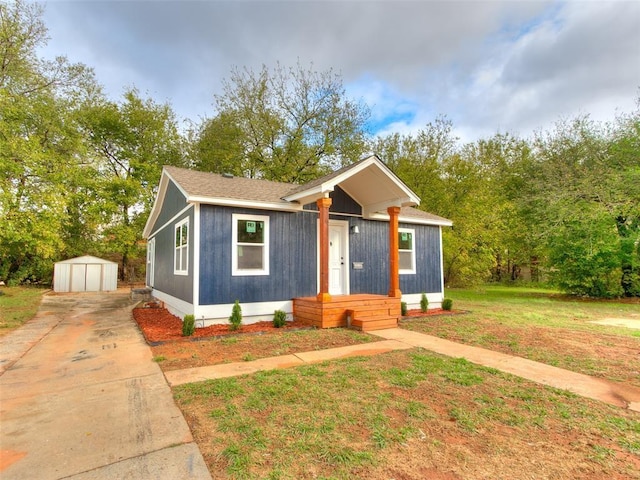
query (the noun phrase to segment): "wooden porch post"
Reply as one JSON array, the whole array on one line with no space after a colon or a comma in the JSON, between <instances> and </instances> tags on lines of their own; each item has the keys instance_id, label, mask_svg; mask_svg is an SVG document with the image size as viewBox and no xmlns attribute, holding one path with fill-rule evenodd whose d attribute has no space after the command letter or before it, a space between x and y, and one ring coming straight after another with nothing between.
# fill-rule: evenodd
<instances>
[{"instance_id":1,"label":"wooden porch post","mask_svg":"<svg viewBox=\"0 0 640 480\"><path fill-rule=\"evenodd\" d=\"M320 248L320 288L316 298L320 302L328 302L332 299L329 293L329 208L332 203L331 197L317 199L317 204L319 211L319 222L320 230L319 234Z\"/></svg>"},{"instance_id":2,"label":"wooden porch post","mask_svg":"<svg viewBox=\"0 0 640 480\"><path fill-rule=\"evenodd\" d=\"M400 211L400 207L389 207L387 211L389 215L389 251L389 274L390 278L389 297L399 298L401 297L401 293L399 285L399 254L398 231L398 218Z\"/></svg>"}]
</instances>

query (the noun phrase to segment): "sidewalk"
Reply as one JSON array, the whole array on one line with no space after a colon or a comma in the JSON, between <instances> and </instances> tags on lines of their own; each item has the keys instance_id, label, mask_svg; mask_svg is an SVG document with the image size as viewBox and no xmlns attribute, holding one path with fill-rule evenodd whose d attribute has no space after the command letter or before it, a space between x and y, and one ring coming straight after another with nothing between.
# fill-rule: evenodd
<instances>
[{"instance_id":1,"label":"sidewalk","mask_svg":"<svg viewBox=\"0 0 640 480\"><path fill-rule=\"evenodd\" d=\"M37 479L42 480L103 480L133 478L202 479L211 478L201 454L157 364L151 361L151 352L131 318L132 303L126 291L96 294L44 295L37 316L19 329L0 338L0 478L7 480Z\"/></svg>"},{"instance_id":2,"label":"sidewalk","mask_svg":"<svg viewBox=\"0 0 640 480\"><path fill-rule=\"evenodd\" d=\"M385 340L379 342L273 357L247 362L240 362L165 372L165 377L171 386L213 379L254 373L259 371L292 367L306 364L357 356L365 356L420 347L444 355L457 358L462 357L473 363L506 372L541 384L568 391L584 397L601 401L623 408L640 412L640 389L609 381L588 376L518 357L477 347L464 345L424 334L398 328L369 332Z\"/></svg>"}]
</instances>

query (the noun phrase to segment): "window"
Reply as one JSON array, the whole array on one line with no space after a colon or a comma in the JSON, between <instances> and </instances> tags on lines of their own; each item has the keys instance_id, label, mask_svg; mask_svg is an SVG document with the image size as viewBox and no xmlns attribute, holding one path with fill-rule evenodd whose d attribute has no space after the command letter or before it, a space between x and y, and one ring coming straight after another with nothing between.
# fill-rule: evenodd
<instances>
[{"instance_id":1,"label":"window","mask_svg":"<svg viewBox=\"0 0 640 480\"><path fill-rule=\"evenodd\" d=\"M415 230L411 229L399 228L398 231L399 259L399 274L416 274L415 261Z\"/></svg>"},{"instance_id":2,"label":"window","mask_svg":"<svg viewBox=\"0 0 640 480\"><path fill-rule=\"evenodd\" d=\"M232 214L232 275L236 276L247 275L269 275L269 254L268 249L269 231L268 233L269 220L268 216Z\"/></svg>"},{"instance_id":3,"label":"window","mask_svg":"<svg viewBox=\"0 0 640 480\"><path fill-rule=\"evenodd\" d=\"M188 250L189 238L188 240L189 232L189 219L187 218L175 225L175 242L174 265L174 274L181 275L188 275Z\"/></svg>"}]
</instances>

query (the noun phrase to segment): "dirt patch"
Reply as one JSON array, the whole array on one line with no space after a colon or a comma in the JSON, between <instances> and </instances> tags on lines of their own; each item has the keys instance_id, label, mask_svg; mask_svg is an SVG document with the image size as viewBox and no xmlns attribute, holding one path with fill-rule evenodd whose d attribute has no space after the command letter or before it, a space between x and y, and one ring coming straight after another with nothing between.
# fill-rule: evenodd
<instances>
[{"instance_id":1,"label":"dirt patch","mask_svg":"<svg viewBox=\"0 0 640 480\"><path fill-rule=\"evenodd\" d=\"M640 344L637 339L624 336L553 327L531 326L509 326L490 319L476 319L464 317L464 322L451 318L441 317L437 319L432 318L416 319L407 318L401 323L401 327L453 341L514 355L572 371L596 377L625 383L640 388Z\"/></svg>"},{"instance_id":2,"label":"dirt patch","mask_svg":"<svg viewBox=\"0 0 640 480\"><path fill-rule=\"evenodd\" d=\"M230 330L228 325L217 325L201 328L197 328L193 337L182 337L182 320L161 308L139 308L133 310L133 316L151 347L154 357L164 371L176 370L225 363L247 361L263 358L379 341L379 338L368 334L346 329L333 329L317 330L297 322L287 322L286 326L276 329L271 322L261 322L243 326L237 331Z\"/></svg>"}]
</instances>

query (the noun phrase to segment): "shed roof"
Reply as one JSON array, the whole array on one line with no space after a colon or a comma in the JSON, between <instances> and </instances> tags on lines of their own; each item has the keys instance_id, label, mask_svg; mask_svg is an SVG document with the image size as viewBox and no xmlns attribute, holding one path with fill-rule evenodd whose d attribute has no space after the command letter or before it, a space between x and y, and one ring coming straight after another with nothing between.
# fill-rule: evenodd
<instances>
[{"instance_id":1,"label":"shed roof","mask_svg":"<svg viewBox=\"0 0 640 480\"><path fill-rule=\"evenodd\" d=\"M86 255L87 256L82 256L56 262L56 264L115 264L117 263L111 261L99 258L94 256Z\"/></svg>"}]
</instances>

